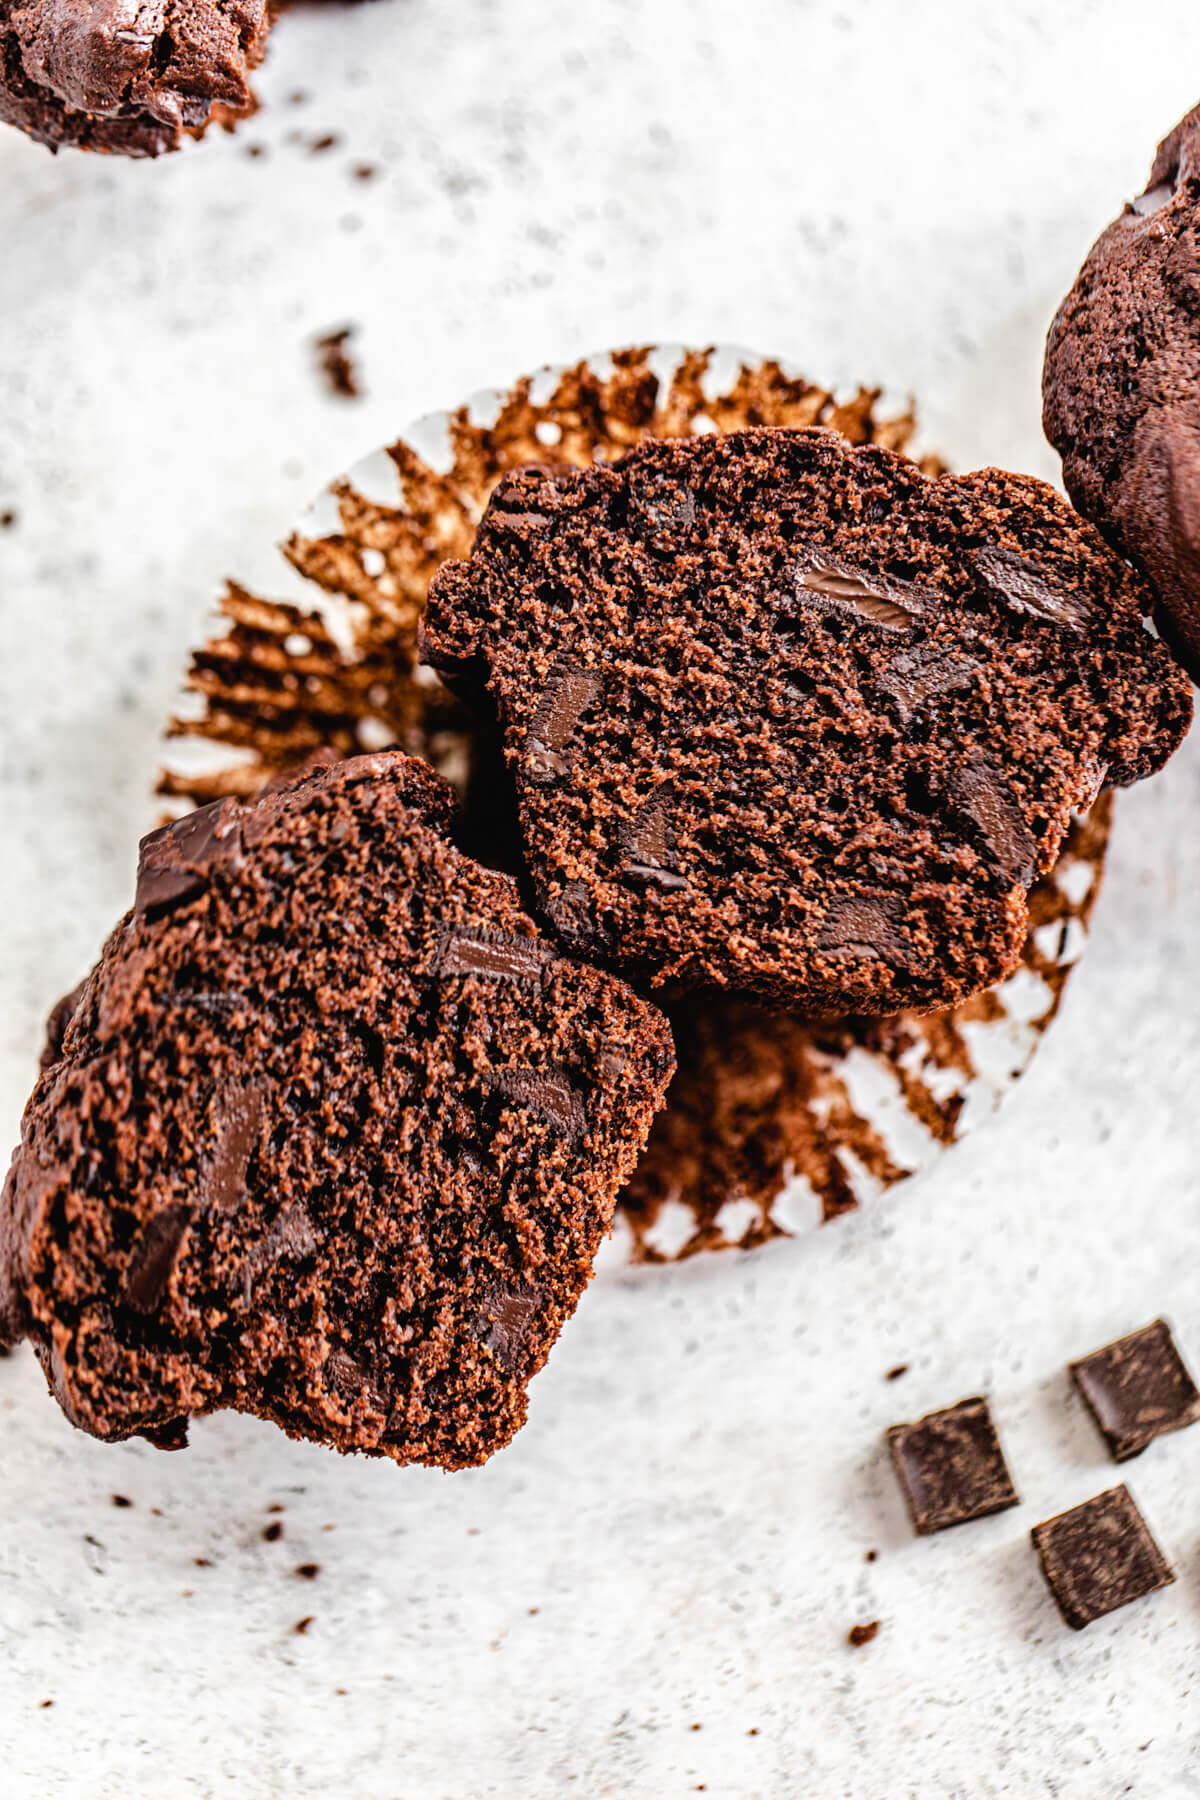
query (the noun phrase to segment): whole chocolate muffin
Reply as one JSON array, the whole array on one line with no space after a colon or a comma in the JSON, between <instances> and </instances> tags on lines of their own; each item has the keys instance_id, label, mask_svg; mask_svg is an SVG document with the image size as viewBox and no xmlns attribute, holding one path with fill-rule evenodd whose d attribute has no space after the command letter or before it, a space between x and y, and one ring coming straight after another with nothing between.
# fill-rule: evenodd
<instances>
[{"instance_id":1,"label":"whole chocolate muffin","mask_svg":"<svg viewBox=\"0 0 1200 1800\"><path fill-rule=\"evenodd\" d=\"M1161 626L1194 678L1200 680L1200 106L1160 144L1146 187L1095 244L1049 330L1043 380L1045 432L1063 459L1064 482L1077 507L1103 530L1119 551L1144 569L1159 592Z\"/></svg>"},{"instance_id":2,"label":"whole chocolate muffin","mask_svg":"<svg viewBox=\"0 0 1200 1800\"><path fill-rule=\"evenodd\" d=\"M612 977L565 961L521 912L512 880L468 861L447 838L451 789L424 766L393 753L340 762L246 805L226 799L145 840L135 907L113 934L34 1093L0 1207L0 1340L31 1336L56 1397L73 1423L105 1440L140 1434L169 1449L183 1443L188 1416L230 1406L339 1449L457 1468L480 1462L508 1441L526 1418L526 1389L574 1308L674 1067L669 1031L660 1014Z\"/></svg>"},{"instance_id":3,"label":"whole chocolate muffin","mask_svg":"<svg viewBox=\"0 0 1200 1800\"><path fill-rule=\"evenodd\" d=\"M215 116L232 117L251 111L255 105L247 77L261 59L274 13L269 0L0 0L0 118L54 149L65 146L145 157L176 149L187 135L199 135Z\"/></svg>"},{"instance_id":4,"label":"whole chocolate muffin","mask_svg":"<svg viewBox=\"0 0 1200 1800\"><path fill-rule=\"evenodd\" d=\"M469 562L448 563L434 579L422 628L428 661L456 688L487 697L498 717L536 909L562 943L656 989L708 987L753 993L816 1018L945 1007L1002 979L1016 964L1029 927L1028 889L1055 861L1074 808L1089 805L1103 783L1130 783L1160 768L1185 734L1192 708L1187 682L1142 622L1152 594L1045 483L996 471L932 479L887 450L852 447L829 432L767 430L644 445L615 467L516 473L495 492Z\"/></svg>"}]
</instances>

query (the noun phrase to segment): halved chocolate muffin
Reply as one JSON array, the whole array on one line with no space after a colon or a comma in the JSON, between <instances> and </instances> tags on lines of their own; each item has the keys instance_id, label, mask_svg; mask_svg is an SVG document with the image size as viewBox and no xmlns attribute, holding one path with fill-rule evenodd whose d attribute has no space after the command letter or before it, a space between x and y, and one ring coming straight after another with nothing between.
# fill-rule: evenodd
<instances>
[{"instance_id":1,"label":"halved chocolate muffin","mask_svg":"<svg viewBox=\"0 0 1200 1800\"><path fill-rule=\"evenodd\" d=\"M139 1433L168 1448L183 1443L188 1416L231 1406L337 1448L455 1468L479 1463L509 1440L526 1418L526 1390L577 1302L674 1067L668 1027L659 1013L610 976L566 961L521 911L513 881L463 858L446 836L454 797L434 772L394 752L335 764L245 805L230 799L202 809L145 840L135 907L112 936L34 1093L0 1209L0 1339L31 1336L55 1394L74 1424L106 1440Z\"/></svg>"},{"instance_id":2,"label":"halved chocolate muffin","mask_svg":"<svg viewBox=\"0 0 1200 1800\"><path fill-rule=\"evenodd\" d=\"M1053 865L1075 809L1089 805L1103 784L1128 784L1159 769L1184 736L1192 709L1187 683L1143 623L1151 592L1043 482L995 471L931 478L887 450L854 449L829 432L767 430L644 445L614 468L518 471L494 493L469 562L448 563L434 579L422 628L427 659L450 684L496 710L536 909L562 944L657 990L708 987L754 994L817 1018L943 1007L994 984L1014 968L1029 929L1028 890Z\"/></svg>"}]
</instances>

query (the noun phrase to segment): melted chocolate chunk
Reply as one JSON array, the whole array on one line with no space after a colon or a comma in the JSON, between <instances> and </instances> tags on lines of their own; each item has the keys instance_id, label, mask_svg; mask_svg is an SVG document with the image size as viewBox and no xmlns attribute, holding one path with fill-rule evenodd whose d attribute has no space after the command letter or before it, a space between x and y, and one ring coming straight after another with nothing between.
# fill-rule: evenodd
<instances>
[{"instance_id":1,"label":"melted chocolate chunk","mask_svg":"<svg viewBox=\"0 0 1200 1800\"><path fill-rule=\"evenodd\" d=\"M1140 1455L1156 1437L1200 1422L1200 1392L1179 1354L1167 1322L1161 1319L1069 1365L1072 1379L1089 1409L1116 1463Z\"/></svg>"},{"instance_id":2,"label":"melted chocolate chunk","mask_svg":"<svg viewBox=\"0 0 1200 1800\"><path fill-rule=\"evenodd\" d=\"M666 890L678 890L688 887L687 879L679 871L675 839L669 823L674 794L673 785L669 782L661 785L628 831L627 842L629 857L624 870L625 876L645 884L656 885Z\"/></svg>"},{"instance_id":3,"label":"melted chocolate chunk","mask_svg":"<svg viewBox=\"0 0 1200 1800\"><path fill-rule=\"evenodd\" d=\"M233 802L221 801L205 807L148 835L142 840L134 911L137 916L158 915L196 896L206 886L212 866L221 862L234 863L240 855L241 845Z\"/></svg>"},{"instance_id":4,"label":"melted chocolate chunk","mask_svg":"<svg viewBox=\"0 0 1200 1800\"><path fill-rule=\"evenodd\" d=\"M548 1122L575 1137L582 1136L586 1129L586 1111L582 1095L567 1071L556 1065L539 1070L515 1068L499 1070L492 1078L492 1087L507 1100L529 1107L546 1118Z\"/></svg>"},{"instance_id":5,"label":"melted chocolate chunk","mask_svg":"<svg viewBox=\"0 0 1200 1800\"><path fill-rule=\"evenodd\" d=\"M437 973L442 977L477 975L499 981L540 983L547 967L556 959L552 947L538 939L499 932L476 932L469 935L457 934L447 936L437 966Z\"/></svg>"},{"instance_id":6,"label":"melted chocolate chunk","mask_svg":"<svg viewBox=\"0 0 1200 1800\"><path fill-rule=\"evenodd\" d=\"M1031 1537L1046 1580L1065 1623L1077 1631L1113 1611L1173 1583L1175 1577L1127 1488L1120 1486L1032 1528Z\"/></svg>"},{"instance_id":7,"label":"melted chocolate chunk","mask_svg":"<svg viewBox=\"0 0 1200 1800\"><path fill-rule=\"evenodd\" d=\"M266 1106L267 1091L264 1083L252 1082L241 1088L227 1087L217 1098L218 1137L215 1149L205 1168L202 1180L202 1199L205 1206L216 1212L233 1211L243 1199L250 1160L257 1148Z\"/></svg>"},{"instance_id":8,"label":"melted chocolate chunk","mask_svg":"<svg viewBox=\"0 0 1200 1800\"><path fill-rule=\"evenodd\" d=\"M968 687L979 670L979 664L967 656L942 649L934 644L922 644L899 652L877 675L878 684L893 700L902 723L906 724L930 702L944 694Z\"/></svg>"},{"instance_id":9,"label":"melted chocolate chunk","mask_svg":"<svg viewBox=\"0 0 1200 1800\"><path fill-rule=\"evenodd\" d=\"M827 916L820 940L820 947L830 955L878 958L899 966L905 966L910 959L903 935L903 908L899 902L885 895L878 898L856 897L836 905Z\"/></svg>"},{"instance_id":10,"label":"melted chocolate chunk","mask_svg":"<svg viewBox=\"0 0 1200 1800\"><path fill-rule=\"evenodd\" d=\"M1176 190L1176 184L1173 180L1158 183L1135 198L1131 204L1131 214L1139 218L1151 215L1163 209L1173 200Z\"/></svg>"},{"instance_id":11,"label":"melted chocolate chunk","mask_svg":"<svg viewBox=\"0 0 1200 1800\"><path fill-rule=\"evenodd\" d=\"M570 741L583 715L602 690L603 682L599 672L583 669L564 669L552 676L532 723L525 747L524 772L532 782L543 784L569 772L572 761L567 753Z\"/></svg>"},{"instance_id":12,"label":"melted chocolate chunk","mask_svg":"<svg viewBox=\"0 0 1200 1800\"><path fill-rule=\"evenodd\" d=\"M542 1298L534 1289L525 1287L507 1288L499 1287L489 1296L480 1332L483 1342L507 1372L511 1373L518 1367L521 1346Z\"/></svg>"},{"instance_id":13,"label":"melted chocolate chunk","mask_svg":"<svg viewBox=\"0 0 1200 1800\"><path fill-rule=\"evenodd\" d=\"M990 858L1002 876L1012 881L1029 884L1036 870L1037 844L1000 773L985 757L975 755L956 772L950 783L950 793L976 825L985 842Z\"/></svg>"},{"instance_id":14,"label":"melted chocolate chunk","mask_svg":"<svg viewBox=\"0 0 1200 1800\"><path fill-rule=\"evenodd\" d=\"M826 608L854 616L885 630L902 631L909 630L927 608L929 597L912 584L892 581L883 576L871 576L821 555L811 554L798 572L797 589L799 598L824 603Z\"/></svg>"},{"instance_id":15,"label":"melted chocolate chunk","mask_svg":"<svg viewBox=\"0 0 1200 1800\"><path fill-rule=\"evenodd\" d=\"M125 1283L125 1299L138 1311L149 1313L157 1308L176 1264L184 1238L192 1219L192 1209L182 1203L161 1210L143 1226L132 1248Z\"/></svg>"},{"instance_id":16,"label":"melted chocolate chunk","mask_svg":"<svg viewBox=\"0 0 1200 1800\"><path fill-rule=\"evenodd\" d=\"M1091 619L1091 609L1083 595L1052 584L1032 565L1012 552L988 547L975 557L976 567L990 587L1001 595L1016 612L1031 616L1079 634L1086 632Z\"/></svg>"},{"instance_id":17,"label":"melted chocolate chunk","mask_svg":"<svg viewBox=\"0 0 1200 1800\"><path fill-rule=\"evenodd\" d=\"M927 1535L1010 1508L1019 1502L985 1398L974 1396L913 1423L891 1428L887 1435L892 1458L917 1535Z\"/></svg>"}]
</instances>

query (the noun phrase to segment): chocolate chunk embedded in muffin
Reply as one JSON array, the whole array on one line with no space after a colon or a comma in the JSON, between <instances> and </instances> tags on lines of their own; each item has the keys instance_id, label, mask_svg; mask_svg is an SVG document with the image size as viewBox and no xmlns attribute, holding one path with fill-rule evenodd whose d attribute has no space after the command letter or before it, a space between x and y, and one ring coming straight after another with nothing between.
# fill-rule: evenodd
<instances>
[{"instance_id":1,"label":"chocolate chunk embedded in muffin","mask_svg":"<svg viewBox=\"0 0 1200 1800\"><path fill-rule=\"evenodd\" d=\"M674 1064L664 1019L613 977L565 961L520 909L513 881L464 859L444 833L454 804L448 786L423 766L391 753L339 763L247 805L224 800L145 840L135 907L115 932L30 1103L0 1212L0 1309L9 1337L31 1336L56 1396L73 1423L106 1440L139 1433L167 1449L182 1444L188 1416L231 1406L337 1448L455 1468L480 1462L510 1439L526 1417L526 1389L578 1300Z\"/></svg>"},{"instance_id":2,"label":"chocolate chunk embedded in muffin","mask_svg":"<svg viewBox=\"0 0 1200 1800\"><path fill-rule=\"evenodd\" d=\"M1045 434L1062 456L1064 481L1076 506L1105 532L1119 551L1144 568L1159 592L1161 624L1192 676L1200 681L1200 106L1160 144L1146 187L1095 243L1049 331L1043 381Z\"/></svg>"},{"instance_id":3,"label":"chocolate chunk embedded in muffin","mask_svg":"<svg viewBox=\"0 0 1200 1800\"><path fill-rule=\"evenodd\" d=\"M268 0L0 0L0 118L54 149L65 146L143 157L177 149L187 135L198 136L215 117L228 119L254 110L248 75L261 60L274 11Z\"/></svg>"},{"instance_id":4,"label":"chocolate chunk embedded in muffin","mask_svg":"<svg viewBox=\"0 0 1200 1800\"><path fill-rule=\"evenodd\" d=\"M1158 769L1182 739L1192 712L1187 682L1142 623L1150 591L1044 483L994 471L932 480L900 457L816 431L758 431L644 446L620 464L578 472L520 471L496 490L469 562L447 564L434 581L422 630L429 662L461 691L486 689L499 715L536 908L562 943L657 989L706 986L753 993L817 1017L941 1007L994 984L1014 968L1028 929L1028 889L1055 859L1075 808L1089 804L1103 783L1129 783Z\"/></svg>"}]
</instances>

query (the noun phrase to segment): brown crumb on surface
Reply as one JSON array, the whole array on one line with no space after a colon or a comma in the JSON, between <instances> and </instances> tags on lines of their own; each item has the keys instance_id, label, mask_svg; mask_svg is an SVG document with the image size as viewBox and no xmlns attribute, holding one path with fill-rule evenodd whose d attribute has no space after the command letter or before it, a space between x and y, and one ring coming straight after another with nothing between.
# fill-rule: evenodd
<instances>
[{"instance_id":1,"label":"brown crumb on surface","mask_svg":"<svg viewBox=\"0 0 1200 1800\"><path fill-rule=\"evenodd\" d=\"M214 1566L212 1560L204 1557L195 1557L193 1560L195 1566L201 1568L210 1568Z\"/></svg>"},{"instance_id":2,"label":"brown crumb on surface","mask_svg":"<svg viewBox=\"0 0 1200 1800\"><path fill-rule=\"evenodd\" d=\"M307 103L310 97L306 90L298 89L292 92L288 97L288 104L293 105L301 105Z\"/></svg>"},{"instance_id":3,"label":"brown crumb on surface","mask_svg":"<svg viewBox=\"0 0 1200 1800\"><path fill-rule=\"evenodd\" d=\"M878 1559L878 1551L875 1549L870 1549L866 1551L864 1559L868 1563L875 1563Z\"/></svg>"},{"instance_id":4,"label":"brown crumb on surface","mask_svg":"<svg viewBox=\"0 0 1200 1800\"><path fill-rule=\"evenodd\" d=\"M353 173L355 179L364 182L372 180L378 175L379 171L377 165L366 163L362 163L355 166Z\"/></svg>"},{"instance_id":5,"label":"brown crumb on surface","mask_svg":"<svg viewBox=\"0 0 1200 1800\"><path fill-rule=\"evenodd\" d=\"M754 1736L759 1735L759 1728L755 1727L748 1728L747 1735Z\"/></svg>"},{"instance_id":6,"label":"brown crumb on surface","mask_svg":"<svg viewBox=\"0 0 1200 1800\"><path fill-rule=\"evenodd\" d=\"M17 519L17 514L15 510L11 509L0 510L0 529L10 529L15 526Z\"/></svg>"},{"instance_id":7,"label":"brown crumb on surface","mask_svg":"<svg viewBox=\"0 0 1200 1800\"><path fill-rule=\"evenodd\" d=\"M251 143L245 147L245 156L252 158L261 158L266 155L266 146L260 143Z\"/></svg>"},{"instance_id":8,"label":"brown crumb on surface","mask_svg":"<svg viewBox=\"0 0 1200 1800\"><path fill-rule=\"evenodd\" d=\"M336 396L347 399L360 398L363 392L357 367L347 347L356 332L354 327L349 326L318 336L314 342L317 363L329 389Z\"/></svg>"},{"instance_id":9,"label":"brown crumb on surface","mask_svg":"<svg viewBox=\"0 0 1200 1800\"><path fill-rule=\"evenodd\" d=\"M275 1520L264 1528L262 1532L263 1539L268 1542L277 1542L283 1535L284 1527L281 1521Z\"/></svg>"},{"instance_id":10,"label":"brown crumb on surface","mask_svg":"<svg viewBox=\"0 0 1200 1800\"><path fill-rule=\"evenodd\" d=\"M847 1634L847 1641L849 1645L856 1648L864 1646L874 1640L880 1629L880 1621L875 1621L868 1623L854 1625Z\"/></svg>"},{"instance_id":11,"label":"brown crumb on surface","mask_svg":"<svg viewBox=\"0 0 1200 1800\"><path fill-rule=\"evenodd\" d=\"M335 133L325 133L313 140L309 147L312 154L319 154L325 152L337 146L340 141L339 135Z\"/></svg>"},{"instance_id":12,"label":"brown crumb on surface","mask_svg":"<svg viewBox=\"0 0 1200 1800\"><path fill-rule=\"evenodd\" d=\"M887 1371L885 1378L888 1381L894 1381L900 1378L908 1372L910 1365L907 1363L902 1363L894 1366Z\"/></svg>"},{"instance_id":13,"label":"brown crumb on surface","mask_svg":"<svg viewBox=\"0 0 1200 1800\"><path fill-rule=\"evenodd\" d=\"M134 1503L130 1498L122 1494L117 1493L113 1493L110 1498L113 1506L120 1509L128 1509L133 1507Z\"/></svg>"},{"instance_id":14,"label":"brown crumb on surface","mask_svg":"<svg viewBox=\"0 0 1200 1800\"><path fill-rule=\"evenodd\" d=\"M53 1707L55 1703L52 1698L48 1698L39 1703L40 1709L44 1710Z\"/></svg>"},{"instance_id":15,"label":"brown crumb on surface","mask_svg":"<svg viewBox=\"0 0 1200 1800\"><path fill-rule=\"evenodd\" d=\"M298 1565L294 1572L298 1577L308 1580L314 1580L320 1573L320 1564L313 1562Z\"/></svg>"},{"instance_id":16,"label":"brown crumb on surface","mask_svg":"<svg viewBox=\"0 0 1200 1800\"><path fill-rule=\"evenodd\" d=\"M294 1628L294 1632L299 1635L306 1635L311 1625L314 1621L314 1615L307 1615L296 1622Z\"/></svg>"}]
</instances>

